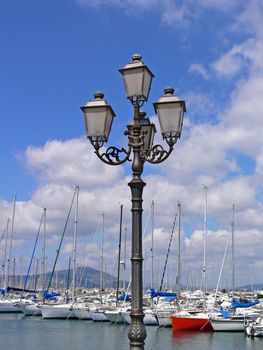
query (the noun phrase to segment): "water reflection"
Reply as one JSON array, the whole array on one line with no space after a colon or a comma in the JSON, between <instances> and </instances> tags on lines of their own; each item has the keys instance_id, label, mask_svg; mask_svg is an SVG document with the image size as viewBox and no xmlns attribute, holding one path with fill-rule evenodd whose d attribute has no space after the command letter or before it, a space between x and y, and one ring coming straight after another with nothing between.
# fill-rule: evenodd
<instances>
[{"instance_id":1,"label":"water reflection","mask_svg":"<svg viewBox=\"0 0 263 350\"><path fill-rule=\"evenodd\" d=\"M176 342L176 339L185 337L190 338L195 337L200 335L200 332L196 331L186 330L173 330L172 332L172 336Z\"/></svg>"},{"instance_id":2,"label":"water reflection","mask_svg":"<svg viewBox=\"0 0 263 350\"><path fill-rule=\"evenodd\" d=\"M3 320L19 320L25 317L23 313L14 313L10 312L12 313L0 313L0 321Z\"/></svg>"},{"instance_id":3,"label":"water reflection","mask_svg":"<svg viewBox=\"0 0 263 350\"><path fill-rule=\"evenodd\" d=\"M196 350L211 349L213 348L213 332L208 332L210 331L205 332L203 331L201 332L195 331L175 330L177 331L172 331L172 338L173 348L178 350L182 349L186 349L186 347L191 350L192 349Z\"/></svg>"}]
</instances>

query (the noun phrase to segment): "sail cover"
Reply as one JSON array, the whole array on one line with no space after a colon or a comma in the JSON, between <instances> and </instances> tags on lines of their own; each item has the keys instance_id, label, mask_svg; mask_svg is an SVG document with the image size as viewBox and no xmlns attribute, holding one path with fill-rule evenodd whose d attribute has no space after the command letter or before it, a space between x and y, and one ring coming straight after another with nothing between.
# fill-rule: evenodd
<instances>
[{"instance_id":1,"label":"sail cover","mask_svg":"<svg viewBox=\"0 0 263 350\"><path fill-rule=\"evenodd\" d=\"M220 311L220 312L222 315L224 319L231 318L232 316L232 314L226 309L221 308Z\"/></svg>"},{"instance_id":2,"label":"sail cover","mask_svg":"<svg viewBox=\"0 0 263 350\"><path fill-rule=\"evenodd\" d=\"M248 302L250 301L240 301L234 298L233 299L231 304L232 308L245 308L253 306L259 303L260 302L259 300Z\"/></svg>"},{"instance_id":3,"label":"sail cover","mask_svg":"<svg viewBox=\"0 0 263 350\"><path fill-rule=\"evenodd\" d=\"M156 291L153 289L151 289L150 292L151 298L160 297L176 297L176 293L170 292L166 292Z\"/></svg>"},{"instance_id":4,"label":"sail cover","mask_svg":"<svg viewBox=\"0 0 263 350\"><path fill-rule=\"evenodd\" d=\"M60 295L59 293L52 292L54 293L49 293L48 291L44 291L43 293L44 299L49 300L55 300L57 296L61 296Z\"/></svg>"}]
</instances>

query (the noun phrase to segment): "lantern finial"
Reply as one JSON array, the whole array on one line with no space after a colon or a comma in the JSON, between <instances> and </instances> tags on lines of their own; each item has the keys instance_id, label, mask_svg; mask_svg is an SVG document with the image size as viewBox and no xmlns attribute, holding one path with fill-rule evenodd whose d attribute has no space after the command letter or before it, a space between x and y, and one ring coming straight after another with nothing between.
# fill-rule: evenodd
<instances>
[{"instance_id":1,"label":"lantern finial","mask_svg":"<svg viewBox=\"0 0 263 350\"><path fill-rule=\"evenodd\" d=\"M95 100L102 100L104 96L104 94L103 93L98 91L99 92L95 92L93 95Z\"/></svg>"},{"instance_id":2,"label":"lantern finial","mask_svg":"<svg viewBox=\"0 0 263 350\"><path fill-rule=\"evenodd\" d=\"M132 60L135 62L136 60L136 62L141 61L142 56L139 54L135 54L132 56Z\"/></svg>"}]
</instances>

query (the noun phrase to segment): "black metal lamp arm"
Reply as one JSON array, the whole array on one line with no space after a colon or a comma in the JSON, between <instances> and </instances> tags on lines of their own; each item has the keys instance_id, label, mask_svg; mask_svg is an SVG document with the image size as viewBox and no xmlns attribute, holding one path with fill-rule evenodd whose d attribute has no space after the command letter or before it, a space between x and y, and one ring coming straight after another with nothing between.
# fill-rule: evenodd
<instances>
[{"instance_id":1,"label":"black metal lamp arm","mask_svg":"<svg viewBox=\"0 0 263 350\"><path fill-rule=\"evenodd\" d=\"M177 140L177 137L167 137L169 138L165 138L165 140L168 145L169 149L167 150L164 149L162 145L158 144L153 146L150 151L145 152L144 157L144 161L146 161L152 164L157 164L161 163L167 159L169 157L173 150L175 144Z\"/></svg>"},{"instance_id":2,"label":"black metal lamp arm","mask_svg":"<svg viewBox=\"0 0 263 350\"><path fill-rule=\"evenodd\" d=\"M128 150L127 150L123 148L120 149L114 146L111 146L107 148L105 152L101 153L100 152L101 146L102 148L103 143L98 140L95 141L90 138L89 138L92 145L93 145L96 154L100 160L109 165L120 165L126 162L127 161L131 161L130 156L132 148L129 144Z\"/></svg>"}]
</instances>

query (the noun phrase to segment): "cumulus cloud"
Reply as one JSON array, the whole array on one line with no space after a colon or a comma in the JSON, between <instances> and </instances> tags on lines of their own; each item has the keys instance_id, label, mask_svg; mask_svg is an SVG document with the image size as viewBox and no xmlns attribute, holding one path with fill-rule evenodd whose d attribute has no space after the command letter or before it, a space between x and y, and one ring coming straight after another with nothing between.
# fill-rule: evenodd
<instances>
[{"instance_id":1,"label":"cumulus cloud","mask_svg":"<svg viewBox=\"0 0 263 350\"><path fill-rule=\"evenodd\" d=\"M252 71L257 71L262 69L263 45L255 39L250 39L239 45L235 45L226 53L215 62L212 65L213 68L219 76L232 76L240 72L241 69L247 73L248 68Z\"/></svg>"},{"instance_id":2,"label":"cumulus cloud","mask_svg":"<svg viewBox=\"0 0 263 350\"><path fill-rule=\"evenodd\" d=\"M93 149L89 144L86 139L75 139L64 142L56 140L49 141L42 147L37 148L31 146L27 148L25 156L27 166L31 173L43 184L52 182L61 184L74 185L73 178L75 183L82 187L91 186L91 187L105 185L116 180L121 174L123 170L119 167L106 167L101 163L97 161L97 157L94 153ZM100 176L97 175L99 172Z\"/></svg>"},{"instance_id":3,"label":"cumulus cloud","mask_svg":"<svg viewBox=\"0 0 263 350\"><path fill-rule=\"evenodd\" d=\"M209 78L209 74L207 70L202 64L198 63L193 63L195 64L191 64L191 66L189 68L189 72L193 72L197 73L201 75L203 79L208 80Z\"/></svg>"}]
</instances>

